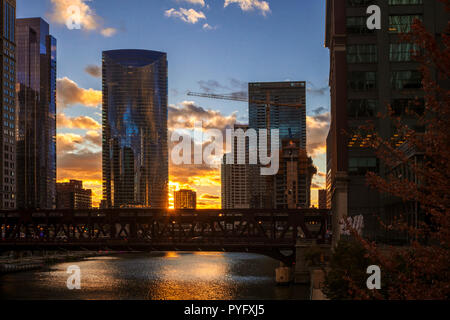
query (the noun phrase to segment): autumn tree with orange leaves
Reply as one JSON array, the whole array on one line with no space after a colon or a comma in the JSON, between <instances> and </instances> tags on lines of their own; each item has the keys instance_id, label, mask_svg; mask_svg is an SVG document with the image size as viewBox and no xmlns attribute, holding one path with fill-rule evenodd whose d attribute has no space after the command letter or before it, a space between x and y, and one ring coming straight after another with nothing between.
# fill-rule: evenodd
<instances>
[{"instance_id":1,"label":"autumn tree with orange leaves","mask_svg":"<svg viewBox=\"0 0 450 320\"><path fill-rule=\"evenodd\" d=\"M331 263L324 290L330 298L347 299L450 299L450 107L449 77L450 73L450 23L446 33L436 37L427 31L421 21L415 20L410 33L403 35L403 41L413 42L420 49L415 52L414 57L420 64L420 68L423 78L422 83L424 94L424 109L417 113L418 100L410 105L406 113L415 117L417 124L424 130L416 131L408 126L390 107L389 115L378 115L391 119L397 131L398 138L407 149L420 152L423 161L417 162L412 161L405 149L376 134L375 127L369 124L360 129L374 132L370 144L377 156L384 164L387 174L382 176L372 172L367 174L367 184L383 193L396 197L400 201L417 203L424 217L416 224L408 223L400 213L397 220L392 222L380 221L383 228L389 232L402 232L408 234L411 240L407 246L394 246L386 247L363 238L354 229L351 236L352 240L338 245ZM366 270L360 267L375 264L381 268L382 290L369 290L366 286ZM393 169L404 165L417 179L396 173ZM436 0L444 3L446 10L450 13L450 0Z\"/></svg>"}]
</instances>

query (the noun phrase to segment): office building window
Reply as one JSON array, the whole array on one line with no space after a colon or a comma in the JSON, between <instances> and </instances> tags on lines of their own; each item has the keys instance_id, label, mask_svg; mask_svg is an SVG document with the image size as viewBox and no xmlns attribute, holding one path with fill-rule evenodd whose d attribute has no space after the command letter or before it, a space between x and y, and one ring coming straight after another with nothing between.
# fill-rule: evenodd
<instances>
[{"instance_id":1,"label":"office building window","mask_svg":"<svg viewBox=\"0 0 450 320\"><path fill-rule=\"evenodd\" d=\"M416 45L411 43L397 43L395 44L390 44L390 61L393 62L406 62L411 61L413 56L417 54L420 48Z\"/></svg>"},{"instance_id":2,"label":"office building window","mask_svg":"<svg viewBox=\"0 0 450 320\"><path fill-rule=\"evenodd\" d=\"M389 16L389 32L392 33L408 33L411 31L411 27L413 23L416 19L422 20L422 16L420 15L391 15L393 16Z\"/></svg>"},{"instance_id":3,"label":"office building window","mask_svg":"<svg viewBox=\"0 0 450 320\"><path fill-rule=\"evenodd\" d=\"M374 0L347 0L347 5L352 7L356 7L369 5L374 4Z\"/></svg>"},{"instance_id":4,"label":"office building window","mask_svg":"<svg viewBox=\"0 0 450 320\"><path fill-rule=\"evenodd\" d=\"M396 90L413 89L418 89L422 88L422 76L420 72L416 70L411 71L395 71L391 73L391 88Z\"/></svg>"},{"instance_id":5,"label":"office building window","mask_svg":"<svg viewBox=\"0 0 450 320\"><path fill-rule=\"evenodd\" d=\"M367 17L348 17L347 20L347 24L346 26L348 35L349 34L359 34L374 33L375 30L370 30L372 29L367 28Z\"/></svg>"},{"instance_id":6,"label":"office building window","mask_svg":"<svg viewBox=\"0 0 450 320\"><path fill-rule=\"evenodd\" d=\"M364 175L368 172L376 172L377 170L377 159L373 157L359 157L357 158L349 158L349 166L348 170L350 175Z\"/></svg>"},{"instance_id":7,"label":"office building window","mask_svg":"<svg viewBox=\"0 0 450 320\"><path fill-rule=\"evenodd\" d=\"M348 116L348 117L353 118L363 118L374 117L377 107L377 100L365 99L354 99L352 100L348 100L347 108Z\"/></svg>"},{"instance_id":8,"label":"office building window","mask_svg":"<svg viewBox=\"0 0 450 320\"><path fill-rule=\"evenodd\" d=\"M423 4L423 0L389 0L389 5L418 5Z\"/></svg>"},{"instance_id":9,"label":"office building window","mask_svg":"<svg viewBox=\"0 0 450 320\"><path fill-rule=\"evenodd\" d=\"M349 73L348 84L348 86L351 90L356 91L367 91L372 90L377 88L377 73L374 71L353 71Z\"/></svg>"},{"instance_id":10,"label":"office building window","mask_svg":"<svg viewBox=\"0 0 450 320\"><path fill-rule=\"evenodd\" d=\"M414 112L418 114L419 115L423 115L425 108L425 104L424 99L394 99L391 104L391 107L393 111L395 116L403 116L408 115L409 112Z\"/></svg>"},{"instance_id":11,"label":"office building window","mask_svg":"<svg viewBox=\"0 0 450 320\"><path fill-rule=\"evenodd\" d=\"M349 45L347 48L347 62L350 63L373 63L377 62L377 46L374 44L362 44L360 45Z\"/></svg>"}]
</instances>

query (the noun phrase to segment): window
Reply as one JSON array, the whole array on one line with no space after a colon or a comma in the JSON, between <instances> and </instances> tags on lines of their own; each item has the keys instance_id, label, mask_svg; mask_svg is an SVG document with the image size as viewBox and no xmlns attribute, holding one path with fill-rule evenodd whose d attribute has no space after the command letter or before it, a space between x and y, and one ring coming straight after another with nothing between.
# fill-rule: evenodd
<instances>
[{"instance_id":1,"label":"window","mask_svg":"<svg viewBox=\"0 0 450 320\"><path fill-rule=\"evenodd\" d=\"M425 104L424 99L394 99L391 104L391 107L396 117L397 116L407 115L407 110L412 111L413 111L419 115L423 115L425 107Z\"/></svg>"},{"instance_id":2,"label":"window","mask_svg":"<svg viewBox=\"0 0 450 320\"><path fill-rule=\"evenodd\" d=\"M418 46L412 43L398 43L396 44L390 44L390 61L393 62L407 62L412 60L412 56L417 54L419 50Z\"/></svg>"},{"instance_id":3,"label":"window","mask_svg":"<svg viewBox=\"0 0 450 320\"><path fill-rule=\"evenodd\" d=\"M374 44L365 44L363 45L349 45L347 48L347 62L350 63L373 63L377 62L377 46Z\"/></svg>"},{"instance_id":4,"label":"window","mask_svg":"<svg viewBox=\"0 0 450 320\"><path fill-rule=\"evenodd\" d=\"M377 88L377 73L373 71L353 71L349 73L348 86L351 90L356 91L367 91L372 90Z\"/></svg>"},{"instance_id":5,"label":"window","mask_svg":"<svg viewBox=\"0 0 450 320\"><path fill-rule=\"evenodd\" d=\"M355 99L353 100L348 100L347 108L348 116L351 118L362 118L373 117L375 114L377 107L377 100L363 99Z\"/></svg>"},{"instance_id":6,"label":"window","mask_svg":"<svg viewBox=\"0 0 450 320\"><path fill-rule=\"evenodd\" d=\"M411 89L418 89L422 88L422 76L419 71L413 70L415 71L396 71L392 72L391 77L391 88L396 90Z\"/></svg>"},{"instance_id":7,"label":"window","mask_svg":"<svg viewBox=\"0 0 450 320\"><path fill-rule=\"evenodd\" d=\"M389 5L414 5L423 4L423 0L389 0Z\"/></svg>"},{"instance_id":8,"label":"window","mask_svg":"<svg viewBox=\"0 0 450 320\"><path fill-rule=\"evenodd\" d=\"M375 158L369 158L360 157L356 158L349 158L349 169L348 167L349 174L354 175L364 175L368 172L371 171L376 172L377 170L377 159Z\"/></svg>"},{"instance_id":9,"label":"window","mask_svg":"<svg viewBox=\"0 0 450 320\"><path fill-rule=\"evenodd\" d=\"M411 27L415 19L423 20L421 15L391 15L393 16L389 16L389 32L392 33L408 33L411 31Z\"/></svg>"},{"instance_id":10,"label":"window","mask_svg":"<svg viewBox=\"0 0 450 320\"><path fill-rule=\"evenodd\" d=\"M347 0L347 5L353 7L365 6L368 5L375 4L376 1L372 0Z\"/></svg>"},{"instance_id":11,"label":"window","mask_svg":"<svg viewBox=\"0 0 450 320\"><path fill-rule=\"evenodd\" d=\"M374 33L375 30L370 30L367 26L367 17L348 17L347 20L347 33L352 34Z\"/></svg>"}]
</instances>

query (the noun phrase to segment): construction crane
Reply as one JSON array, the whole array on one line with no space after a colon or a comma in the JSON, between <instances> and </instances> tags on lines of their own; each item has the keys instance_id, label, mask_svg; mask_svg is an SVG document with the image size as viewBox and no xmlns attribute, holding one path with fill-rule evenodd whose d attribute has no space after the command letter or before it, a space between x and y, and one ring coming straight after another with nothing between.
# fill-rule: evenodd
<instances>
[{"instance_id":1,"label":"construction crane","mask_svg":"<svg viewBox=\"0 0 450 320\"><path fill-rule=\"evenodd\" d=\"M258 104L265 105L266 109L266 127L270 135L270 114L271 106L281 106L297 108L302 108L306 106L303 104L298 104L286 103L271 101L270 91L266 91L266 100L258 100L250 99L240 96L233 94L222 95L216 94L200 93L190 92L190 91L186 94L189 96L193 96L213 99L228 100L234 101L247 102L253 104Z\"/></svg>"}]
</instances>

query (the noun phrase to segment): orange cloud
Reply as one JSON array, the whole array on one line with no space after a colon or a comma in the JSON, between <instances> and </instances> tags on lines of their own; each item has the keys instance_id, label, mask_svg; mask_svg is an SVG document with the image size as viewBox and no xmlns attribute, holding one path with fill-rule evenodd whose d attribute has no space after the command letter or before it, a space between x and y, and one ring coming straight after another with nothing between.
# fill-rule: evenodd
<instances>
[{"instance_id":1,"label":"orange cloud","mask_svg":"<svg viewBox=\"0 0 450 320\"><path fill-rule=\"evenodd\" d=\"M67 116L63 113L58 113L57 116L57 127L60 128L81 129L92 130L96 130L101 129L101 124L92 118L88 116L69 117Z\"/></svg>"},{"instance_id":2,"label":"orange cloud","mask_svg":"<svg viewBox=\"0 0 450 320\"><path fill-rule=\"evenodd\" d=\"M325 113L312 116L307 116L307 150L310 156L315 157L321 154L326 153L326 138L328 134L330 122L330 112Z\"/></svg>"},{"instance_id":3,"label":"orange cloud","mask_svg":"<svg viewBox=\"0 0 450 320\"><path fill-rule=\"evenodd\" d=\"M77 83L66 77L57 79L57 100L58 106L64 108L68 106L78 104L89 107L98 107L102 102L102 93L100 90L88 89L80 88Z\"/></svg>"}]
</instances>

